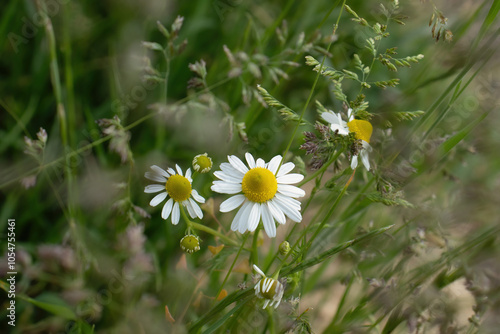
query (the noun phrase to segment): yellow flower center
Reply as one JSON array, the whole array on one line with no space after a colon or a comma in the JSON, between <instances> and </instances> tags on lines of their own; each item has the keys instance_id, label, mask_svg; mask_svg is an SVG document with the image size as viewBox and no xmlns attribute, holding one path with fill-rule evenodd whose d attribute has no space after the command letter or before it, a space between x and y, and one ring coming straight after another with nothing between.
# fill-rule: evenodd
<instances>
[{"instance_id":1,"label":"yellow flower center","mask_svg":"<svg viewBox=\"0 0 500 334\"><path fill-rule=\"evenodd\" d=\"M273 279L269 278L265 278L260 280L260 292L263 297L267 299L271 299L275 296L277 284L277 281ZM269 283L271 286L267 292L264 291L264 288L268 287ZM272 283L269 282L273 281L272 282Z\"/></svg>"},{"instance_id":2,"label":"yellow flower center","mask_svg":"<svg viewBox=\"0 0 500 334\"><path fill-rule=\"evenodd\" d=\"M262 203L267 201L273 198L277 191L277 180L273 173L267 169L261 167L257 167L249 170L244 176L242 182L242 190L245 195L250 201L255 202Z\"/></svg>"},{"instance_id":3,"label":"yellow flower center","mask_svg":"<svg viewBox=\"0 0 500 334\"><path fill-rule=\"evenodd\" d=\"M347 124L349 128L350 132L351 132L355 133L355 137L368 143L370 142L370 140L373 130L373 128L370 122L363 120L354 119Z\"/></svg>"},{"instance_id":4,"label":"yellow flower center","mask_svg":"<svg viewBox=\"0 0 500 334\"><path fill-rule=\"evenodd\" d=\"M181 175L177 174L176 175L170 176L167 181L165 187L167 191L169 196L176 202L182 202L186 200L190 197L192 189L191 184L188 179Z\"/></svg>"}]
</instances>

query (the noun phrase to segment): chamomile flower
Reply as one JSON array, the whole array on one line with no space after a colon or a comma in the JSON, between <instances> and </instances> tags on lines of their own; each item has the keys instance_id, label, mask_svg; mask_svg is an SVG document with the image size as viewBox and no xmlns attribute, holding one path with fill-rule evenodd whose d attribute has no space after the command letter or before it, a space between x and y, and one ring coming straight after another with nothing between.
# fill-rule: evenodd
<instances>
[{"instance_id":1,"label":"chamomile flower","mask_svg":"<svg viewBox=\"0 0 500 334\"><path fill-rule=\"evenodd\" d=\"M275 279L266 277L266 276L254 263L253 268L256 272L262 276L262 279L258 281L254 288L256 296L259 298L264 298L265 300L263 308L264 310L270 303L270 306L278 307L280 303L283 296L284 290L284 285Z\"/></svg>"},{"instance_id":2,"label":"chamomile flower","mask_svg":"<svg viewBox=\"0 0 500 334\"><path fill-rule=\"evenodd\" d=\"M170 167L166 171L155 165L151 166L152 172L146 172L144 176L150 180L162 183L158 184L149 185L145 187L145 193L156 193L161 192L150 201L150 205L155 207L169 197L162 210L161 215L162 219L168 219L171 213L172 224L177 225L180 218L180 209L179 205L186 207L191 218L202 218L203 214L201 209L197 203L204 203L205 199L194 189L192 189L191 169L189 167L184 175L180 167L176 164L176 171Z\"/></svg>"},{"instance_id":3,"label":"chamomile flower","mask_svg":"<svg viewBox=\"0 0 500 334\"><path fill-rule=\"evenodd\" d=\"M236 194L220 204L220 212L229 212L241 206L234 218L231 225L231 230L243 233L247 231L254 232L262 218L264 229L269 237L276 237L276 221L281 224L285 224L286 220L285 215L295 222L301 222L301 203L294 198L304 197L305 193L301 188L290 185L302 181L304 175L288 173L296 166L290 162L283 164L278 170L282 157L278 155L271 159L269 163L259 158L256 162L249 152L245 156L248 167L236 156L228 156L229 163L222 163L220 167L221 171L217 171L213 174L221 180L214 181L211 189L217 193Z\"/></svg>"},{"instance_id":4,"label":"chamomile flower","mask_svg":"<svg viewBox=\"0 0 500 334\"><path fill-rule=\"evenodd\" d=\"M355 119L352 111L349 107L348 114L348 123L342 120L340 113L335 114L333 111L323 112L320 116L329 123L332 130L340 135L345 136L350 133L354 133L356 139L362 140L361 141L362 146L358 153L353 155L351 161L351 168L353 169L357 168L358 162L358 154L361 158L361 160L366 169L369 170L370 166L368 153L373 150L369 144L373 129L371 123L365 120Z\"/></svg>"}]
</instances>

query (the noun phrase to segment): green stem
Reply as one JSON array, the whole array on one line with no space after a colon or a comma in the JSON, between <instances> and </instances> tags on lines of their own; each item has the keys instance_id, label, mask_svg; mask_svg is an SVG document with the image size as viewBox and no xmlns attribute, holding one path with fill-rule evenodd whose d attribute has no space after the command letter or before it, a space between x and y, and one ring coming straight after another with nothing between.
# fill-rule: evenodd
<instances>
[{"instance_id":1,"label":"green stem","mask_svg":"<svg viewBox=\"0 0 500 334\"><path fill-rule=\"evenodd\" d=\"M321 168L311 175L300 182L297 186L300 187L310 181L317 177L319 175L325 172L328 167L337 159L344 150L343 148L342 150L338 150L338 152L331 157L328 161L328 162L324 164Z\"/></svg>"},{"instance_id":2,"label":"green stem","mask_svg":"<svg viewBox=\"0 0 500 334\"><path fill-rule=\"evenodd\" d=\"M93 142L73 151L62 157L54 160L44 165L33 168L24 174L8 180L1 184L0 185L0 189L8 186L13 183L17 182L24 177L37 173L41 172L44 168L59 164L66 159L74 157L99 145L111 139L113 137L110 135L96 140ZM180 105L201 94L203 94L220 86L233 79L228 77L204 89L196 92L179 100L172 104L174 106ZM153 112L146 115L124 127L124 131L127 131L137 126L151 118L158 115L161 112Z\"/></svg>"},{"instance_id":3,"label":"green stem","mask_svg":"<svg viewBox=\"0 0 500 334\"><path fill-rule=\"evenodd\" d=\"M346 184L327 214L324 218L311 238L308 243L304 252L303 253L303 257L305 257L305 254L312 244L312 243L324 226L334 211L341 199L344 195L348 187L354 176L354 171L351 177ZM290 252L284 257L278 268L275 272L279 272L285 264L285 262L289 255L293 253L293 251L305 236L308 229L304 229L301 235L294 244L291 248Z\"/></svg>"},{"instance_id":4,"label":"green stem","mask_svg":"<svg viewBox=\"0 0 500 334\"><path fill-rule=\"evenodd\" d=\"M311 246L314 240L321 231L337 207L340 201L346 193L347 189L351 182L354 177L355 169L352 174L350 179L349 179L339 195L330 209L322 221L313 235L309 241L303 254L305 255Z\"/></svg>"},{"instance_id":5,"label":"green stem","mask_svg":"<svg viewBox=\"0 0 500 334\"><path fill-rule=\"evenodd\" d=\"M238 246L237 242L229 238L223 234L207 226L198 223L192 222L191 223L191 228L198 230L203 231L212 235L218 237L226 243L234 246Z\"/></svg>"},{"instance_id":6,"label":"green stem","mask_svg":"<svg viewBox=\"0 0 500 334\"><path fill-rule=\"evenodd\" d=\"M68 196L68 210L70 218L70 225L76 237L76 231L72 223L73 221L73 195L72 186L73 182L72 173L70 166L69 153L70 148L68 145L68 134L66 113L62 98L62 93L57 54L56 41L52 23L42 2L38 0L36 2L38 10L43 19L49 47L51 81L54 91L56 102L57 116L59 123L61 139L64 152L65 168L64 167L67 184Z\"/></svg>"},{"instance_id":7,"label":"green stem","mask_svg":"<svg viewBox=\"0 0 500 334\"><path fill-rule=\"evenodd\" d=\"M289 142L288 143L280 163L276 172L277 174L288 152L297 133L299 127L304 117L306 111L311 100L316 86L318 82L326 59L326 54L323 58L319 69L309 95L303 108L299 119L295 127ZM332 34L335 34L337 28L341 17L346 0L344 0ZM330 48L334 41L331 41L327 47L325 51L329 52Z\"/></svg>"},{"instance_id":8,"label":"green stem","mask_svg":"<svg viewBox=\"0 0 500 334\"><path fill-rule=\"evenodd\" d=\"M274 319L274 312L272 309L268 308L267 307L268 318L269 328L270 334L275 334L276 332L275 324Z\"/></svg>"},{"instance_id":9,"label":"green stem","mask_svg":"<svg viewBox=\"0 0 500 334\"><path fill-rule=\"evenodd\" d=\"M232 271L241 252L249 235L249 233L246 233L243 238L243 240L239 249L231 265L229 270L226 275L221 286L220 286L218 291L215 297L216 299L214 300L218 300L217 299L220 294Z\"/></svg>"},{"instance_id":10,"label":"green stem","mask_svg":"<svg viewBox=\"0 0 500 334\"><path fill-rule=\"evenodd\" d=\"M259 224L254 232L252 244L252 248L251 259L250 263L252 263L256 265L258 265L258 246L257 248L258 237L260 229L260 224Z\"/></svg>"},{"instance_id":11,"label":"green stem","mask_svg":"<svg viewBox=\"0 0 500 334\"><path fill-rule=\"evenodd\" d=\"M191 221L187 215L182 204L179 204L181 215L185 221L188 227L194 229L198 230L203 231L212 235L218 237L224 241L228 244L235 246L238 246L238 243L219 232L207 226Z\"/></svg>"},{"instance_id":12,"label":"green stem","mask_svg":"<svg viewBox=\"0 0 500 334\"><path fill-rule=\"evenodd\" d=\"M326 170L331 163L336 160L336 158L340 155L342 151L337 152L326 164L322 166L322 168L309 177L298 184L299 187L313 179L319 176L321 180ZM302 210L302 215L304 215L318 190L316 186L312 192L306 204ZM266 267L265 271L266 273L279 255L279 249L273 257L269 263ZM284 240L289 240L297 228L298 224L294 224L292 228ZM311 221L315 221L317 217L322 210L319 210ZM304 236L302 234L299 240ZM323 203L326 205L328 202ZM307 227L306 229L303 231L307 231ZM292 247L291 250L295 248Z\"/></svg>"}]
</instances>

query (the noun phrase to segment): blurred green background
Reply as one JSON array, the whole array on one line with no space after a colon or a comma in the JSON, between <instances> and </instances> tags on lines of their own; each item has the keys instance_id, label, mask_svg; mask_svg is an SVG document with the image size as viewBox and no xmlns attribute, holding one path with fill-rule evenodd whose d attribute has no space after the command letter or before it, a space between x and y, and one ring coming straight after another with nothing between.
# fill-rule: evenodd
<instances>
[{"instance_id":1,"label":"blurred green background","mask_svg":"<svg viewBox=\"0 0 500 334\"><path fill-rule=\"evenodd\" d=\"M326 65L354 71L353 54L358 54L367 65L372 61L364 45L370 33L343 12L336 35L330 36L340 11L341 1L132 1L9 0L0 4L0 123L1 253L6 252L7 219L16 218L17 327L7 327L4 297L0 312L2 331L25 333L97 332L102 333L183 333L208 310L236 250L230 247L215 258L205 247L218 244L210 235L202 234L202 251L188 257L185 268L178 243L185 229L161 220L159 208L151 208L143 187L149 183L143 176L150 165L190 167L193 156L207 151L217 167L229 153L242 157L247 151L266 160L284 151L295 126L259 101L255 86L260 85L299 114L317 77L303 58L309 54L320 60L326 54ZM347 251L306 273L301 286L301 302L293 312L280 309L280 334L306 318L315 332L337 333L391 332L385 324L394 320L396 332L475 333L478 329L466 319L477 316L481 333L497 333L500 286L499 250L497 243L500 176L498 94L498 1L401 1L401 13L407 25L389 24L390 37L382 41L379 51L396 46L400 57L422 54L426 57L411 68L390 72L376 62L370 80L400 79L399 87L364 91L373 117L373 173L358 172L349 193L316 248L345 241L372 228L396 224L397 231ZM169 31L178 15L184 18L167 62L161 53L144 46L144 41L169 45L157 26L159 20ZM310 159L299 147L303 142L302 131L311 131L318 116L312 102L287 159L299 157L308 165ZM333 95L331 82L321 76L312 96L328 108L339 112L342 106ZM429 21L437 10L443 13L454 36L451 42L433 40ZM346 1L349 6L370 22L383 20L378 1ZM47 145L38 160L25 153L25 136L34 140L41 127L48 132ZM416 208L388 206L371 201L367 195L385 188L396 198L404 198ZM244 330L245 314L221 327L236 333L265 333L267 326L264 320ZM437 110L416 129L414 121L396 121L395 112ZM119 116L114 150L96 121L115 117ZM214 207L207 206L203 223L217 229L217 217L227 231L232 217L209 214ZM211 198L211 175L198 176L194 185L205 198ZM204 59L208 73L202 84L188 65ZM252 285L248 273L234 274L225 288L232 293L243 280ZM274 241L264 240L263 259L282 241L285 232ZM320 189L315 210L338 189ZM354 100L360 87L346 81L343 87L349 99ZM46 10L55 37L53 43L39 10ZM468 136L447 151L442 144L463 134ZM165 318L165 304L177 322L171 325ZM309 308L305 318L298 321L298 315ZM61 84L59 99L53 83ZM264 319L268 314L262 311L257 318ZM367 327L381 317L379 325ZM58 112L58 99L65 110ZM3 258L1 273L7 272ZM397 298L409 295L404 303ZM232 62L224 46L233 54Z\"/></svg>"}]
</instances>

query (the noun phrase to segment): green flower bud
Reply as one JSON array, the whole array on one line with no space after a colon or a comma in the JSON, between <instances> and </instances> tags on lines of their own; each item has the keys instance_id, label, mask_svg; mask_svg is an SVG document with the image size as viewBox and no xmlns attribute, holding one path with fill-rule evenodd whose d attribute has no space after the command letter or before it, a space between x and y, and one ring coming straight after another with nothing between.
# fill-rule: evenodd
<instances>
[{"instance_id":1,"label":"green flower bud","mask_svg":"<svg viewBox=\"0 0 500 334\"><path fill-rule=\"evenodd\" d=\"M191 254L200 250L200 240L197 236L189 234L189 235L184 236L180 241L180 246L183 251Z\"/></svg>"},{"instance_id":2,"label":"green flower bud","mask_svg":"<svg viewBox=\"0 0 500 334\"><path fill-rule=\"evenodd\" d=\"M285 256L289 253L291 249L290 245L288 241L283 241L279 246L279 253L283 256Z\"/></svg>"}]
</instances>

